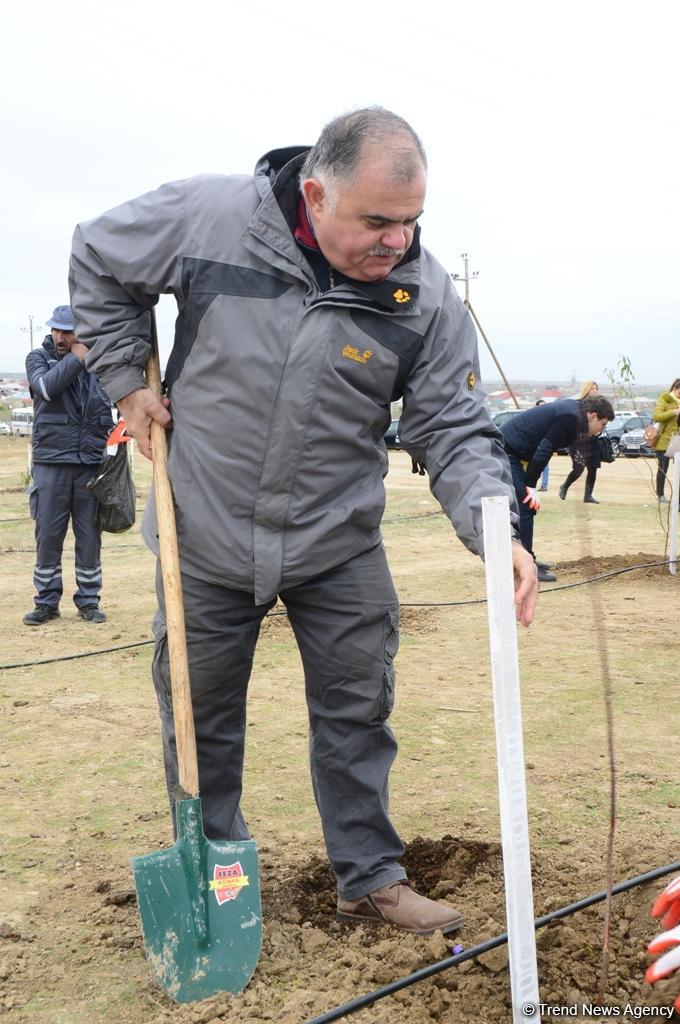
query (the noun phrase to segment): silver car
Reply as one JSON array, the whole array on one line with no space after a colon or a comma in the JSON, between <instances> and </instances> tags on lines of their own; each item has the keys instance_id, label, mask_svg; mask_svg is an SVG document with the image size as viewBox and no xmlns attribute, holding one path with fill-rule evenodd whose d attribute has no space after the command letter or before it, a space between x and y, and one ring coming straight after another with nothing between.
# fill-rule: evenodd
<instances>
[{"instance_id":1,"label":"silver car","mask_svg":"<svg viewBox=\"0 0 680 1024\"><path fill-rule=\"evenodd\" d=\"M639 428L627 432L622 435L619 441L619 454L623 456L634 457L644 456L649 457L655 457L655 451L645 442L644 433L644 428Z\"/></svg>"}]
</instances>

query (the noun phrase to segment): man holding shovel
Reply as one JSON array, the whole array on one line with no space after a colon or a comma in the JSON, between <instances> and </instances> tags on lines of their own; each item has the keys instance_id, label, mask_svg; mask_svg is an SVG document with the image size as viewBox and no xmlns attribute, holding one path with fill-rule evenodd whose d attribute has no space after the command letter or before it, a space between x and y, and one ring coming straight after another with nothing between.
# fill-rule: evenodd
<instances>
[{"instance_id":1,"label":"man holding shovel","mask_svg":"<svg viewBox=\"0 0 680 1024\"><path fill-rule=\"evenodd\" d=\"M387 456L382 440L392 400L402 397L401 446L427 467L432 490L470 551L483 554L481 499L506 494L517 522L512 479L499 434L491 422L480 387L475 331L445 269L420 244L418 221L426 194L426 157L419 139L404 120L379 107L340 116L325 127L315 146L272 151L260 160L253 176L205 176L166 185L76 228L71 265L71 289L79 336L90 349L87 367L98 374L144 454L150 456L149 423L172 427L168 465L176 507L203 821L207 837L239 840L249 835L240 808L247 685L261 620L281 597L303 658L311 736L311 774L329 857L337 878L339 920L388 922L411 933L451 932L462 925L459 911L414 892L399 861L405 849L388 816L388 776L397 746L388 722L394 699L399 606L380 538ZM145 387L151 310L161 293L174 293L180 312L165 381L170 410ZM171 798L177 779L163 592L160 587L153 675L163 726L166 775ZM532 556L517 542L513 546L517 616L526 626L531 622L538 588ZM142 533L157 552L155 508L148 505Z\"/></svg>"}]
</instances>

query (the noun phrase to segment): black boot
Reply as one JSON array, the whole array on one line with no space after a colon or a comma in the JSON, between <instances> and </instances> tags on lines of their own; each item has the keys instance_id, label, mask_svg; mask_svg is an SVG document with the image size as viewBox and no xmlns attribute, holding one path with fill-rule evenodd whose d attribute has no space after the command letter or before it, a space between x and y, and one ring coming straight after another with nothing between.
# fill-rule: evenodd
<instances>
[{"instance_id":1,"label":"black boot","mask_svg":"<svg viewBox=\"0 0 680 1024\"><path fill-rule=\"evenodd\" d=\"M599 501L593 497L592 488L586 488L583 501L586 503L592 503L599 504Z\"/></svg>"},{"instance_id":2,"label":"black boot","mask_svg":"<svg viewBox=\"0 0 680 1024\"><path fill-rule=\"evenodd\" d=\"M580 476L582 472L582 468L578 473L574 468L571 469L558 491L560 499L565 500L568 491L570 487Z\"/></svg>"},{"instance_id":3,"label":"black boot","mask_svg":"<svg viewBox=\"0 0 680 1024\"><path fill-rule=\"evenodd\" d=\"M60 614L58 610L45 605L39 604L30 612L25 615L23 619L24 623L31 626L36 626L41 625L53 619L60 617Z\"/></svg>"}]
</instances>

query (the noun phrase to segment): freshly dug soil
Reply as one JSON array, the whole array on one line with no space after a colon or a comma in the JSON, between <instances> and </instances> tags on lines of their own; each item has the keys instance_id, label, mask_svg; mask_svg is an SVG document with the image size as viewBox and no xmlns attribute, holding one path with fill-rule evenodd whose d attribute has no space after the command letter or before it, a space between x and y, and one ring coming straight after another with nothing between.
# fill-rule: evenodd
<instances>
[{"instance_id":1,"label":"freshly dug soil","mask_svg":"<svg viewBox=\"0 0 680 1024\"><path fill-rule=\"evenodd\" d=\"M134 891L127 874L107 875L95 864L81 864L76 879L49 894L51 915L90 923L93 947L81 958L84 967L96 957L125 958L143 992L158 1008L157 1022L169 1020L184 1024L248 1020L298 1024L452 955L453 944L475 945L505 932L501 846L447 835L438 840L417 837L408 845L404 865L418 890L456 905L466 917L462 931L455 935L424 938L400 934L385 926L347 926L335 922L334 880L324 855L301 857L286 843L275 849L261 848L264 927L263 953L250 986L239 996L222 995L192 1006L177 1006L153 985L143 958ZM507 946L502 946L381 1000L351 1016L357 1022L425 1024L443 1022L470 1024L511 1020ZM603 903L543 928L536 937L542 1001L556 1007L595 1003L602 971ZM667 982L651 990L644 981L645 946L653 929L649 915L651 900L662 883L648 884L614 898L605 1004L623 1010L628 1006L669 1006L680 982ZM600 890L600 859L571 854L568 845L533 859L535 912L538 917ZM15 986L50 988L62 984L59 965L43 961L29 928L22 932L6 923L0 927L2 1003L11 1021L24 1020ZM630 859L630 876L638 872L642 852L633 848L622 853ZM89 977L86 969L70 983L85 987ZM658 846L648 856L658 857Z\"/></svg>"}]
</instances>

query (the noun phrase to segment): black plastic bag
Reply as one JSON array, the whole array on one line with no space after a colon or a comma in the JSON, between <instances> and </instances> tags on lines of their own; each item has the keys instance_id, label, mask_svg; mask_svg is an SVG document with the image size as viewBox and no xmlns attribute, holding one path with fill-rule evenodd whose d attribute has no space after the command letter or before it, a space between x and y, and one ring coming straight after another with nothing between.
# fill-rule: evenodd
<instances>
[{"instance_id":1,"label":"black plastic bag","mask_svg":"<svg viewBox=\"0 0 680 1024\"><path fill-rule=\"evenodd\" d=\"M115 454L110 455L105 451L97 476L88 483L87 487L93 491L98 501L97 524L100 530L113 533L120 533L130 528L135 522L136 493L128 460L126 443L119 443Z\"/></svg>"},{"instance_id":2,"label":"black plastic bag","mask_svg":"<svg viewBox=\"0 0 680 1024\"><path fill-rule=\"evenodd\" d=\"M616 457L610 437L606 434L603 434L598 437L600 461L604 463L613 463Z\"/></svg>"}]
</instances>

